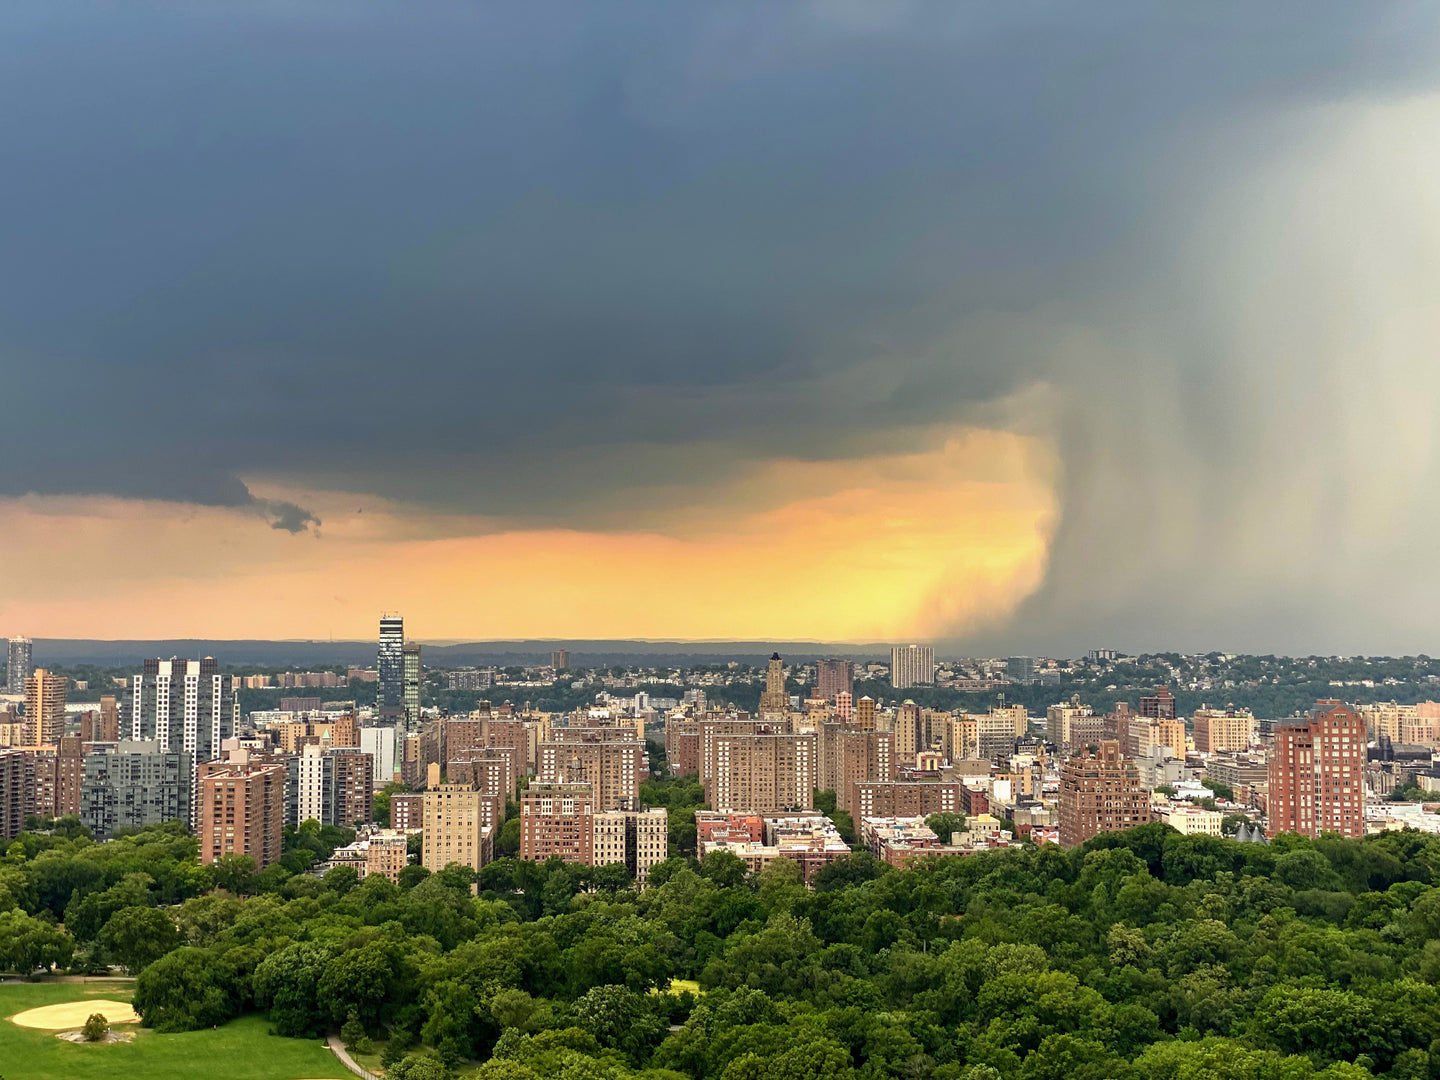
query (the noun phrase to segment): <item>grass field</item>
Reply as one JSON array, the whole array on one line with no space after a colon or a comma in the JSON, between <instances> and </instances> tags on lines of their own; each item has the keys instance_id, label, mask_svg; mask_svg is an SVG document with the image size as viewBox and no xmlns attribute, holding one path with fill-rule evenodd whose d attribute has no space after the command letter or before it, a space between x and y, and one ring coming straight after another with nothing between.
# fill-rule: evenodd
<instances>
[{"instance_id":1,"label":"grass field","mask_svg":"<svg viewBox=\"0 0 1440 1080\"><path fill-rule=\"evenodd\" d=\"M101 1045L72 1044L56 1038L53 1032L21 1028L9 1022L8 1017L37 1006L94 998L129 999L131 990L128 984L95 983L87 984L4 984L0 989L0 1049L0 1074L7 1080L223 1080L342 1080L350 1075L321 1042L268 1036L266 1018L254 1014L213 1030L167 1035L136 1027L116 1028L136 1032L132 1043Z\"/></svg>"}]
</instances>

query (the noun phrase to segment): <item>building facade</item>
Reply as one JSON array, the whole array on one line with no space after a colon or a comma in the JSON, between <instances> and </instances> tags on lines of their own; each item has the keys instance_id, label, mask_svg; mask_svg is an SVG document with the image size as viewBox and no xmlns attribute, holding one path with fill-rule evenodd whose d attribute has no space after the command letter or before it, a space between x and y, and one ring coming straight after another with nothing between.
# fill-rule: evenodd
<instances>
[{"instance_id":1,"label":"building facade","mask_svg":"<svg viewBox=\"0 0 1440 1080\"><path fill-rule=\"evenodd\" d=\"M187 754L192 770L192 810L198 810L198 764L219 758L222 740L235 736L238 720L238 700L232 676L220 673L217 660L208 656L200 660L145 660L141 672L130 679L121 722L121 735L128 740L142 742L158 741L167 752Z\"/></svg>"},{"instance_id":2,"label":"building facade","mask_svg":"<svg viewBox=\"0 0 1440 1080\"><path fill-rule=\"evenodd\" d=\"M1193 714L1193 735L1196 752L1218 754L1240 753L1248 749L1254 741L1256 726L1255 716L1248 710L1236 710L1233 706L1220 711L1203 706Z\"/></svg>"},{"instance_id":3,"label":"building facade","mask_svg":"<svg viewBox=\"0 0 1440 1080\"><path fill-rule=\"evenodd\" d=\"M68 682L65 677L52 674L43 668L33 670L25 682L26 708L25 720L26 744L30 746L56 746L64 733Z\"/></svg>"},{"instance_id":4,"label":"building facade","mask_svg":"<svg viewBox=\"0 0 1440 1080\"><path fill-rule=\"evenodd\" d=\"M759 710L762 717L769 715L787 713L790 707L790 698L787 690L783 662L779 654L774 653L767 664L766 687L760 697Z\"/></svg>"},{"instance_id":5,"label":"building facade","mask_svg":"<svg viewBox=\"0 0 1440 1080\"><path fill-rule=\"evenodd\" d=\"M422 646L417 642L407 642L402 645L402 705L404 710L406 730L410 732L418 731L420 726L423 682Z\"/></svg>"},{"instance_id":6,"label":"building facade","mask_svg":"<svg viewBox=\"0 0 1440 1080\"><path fill-rule=\"evenodd\" d=\"M645 755L644 745L633 736L633 730L623 729L593 729L594 735L581 736L581 741L555 741L540 743L537 777L542 782L590 785L594 807L598 810L632 810L638 807L640 777L644 771ZM607 738L602 732L617 732L616 738ZM624 730L625 738L617 737Z\"/></svg>"},{"instance_id":7,"label":"building facade","mask_svg":"<svg viewBox=\"0 0 1440 1080\"><path fill-rule=\"evenodd\" d=\"M1326 831L1352 837L1364 836L1364 793L1363 772L1367 751L1367 738L1364 720L1357 711L1336 700L1322 700L1303 718L1276 721L1268 769L1267 835L1289 832L1315 837Z\"/></svg>"},{"instance_id":8,"label":"building facade","mask_svg":"<svg viewBox=\"0 0 1440 1080\"><path fill-rule=\"evenodd\" d=\"M582 865L593 865L593 854L595 805L590 785L581 783L555 783L536 781L527 786L521 795L521 833L520 858L536 862L544 862L551 858Z\"/></svg>"},{"instance_id":9,"label":"building facade","mask_svg":"<svg viewBox=\"0 0 1440 1080\"><path fill-rule=\"evenodd\" d=\"M27 681L34 670L33 659L33 644L30 639L20 636L7 640L7 686L11 694L26 694Z\"/></svg>"},{"instance_id":10,"label":"building facade","mask_svg":"<svg viewBox=\"0 0 1440 1080\"><path fill-rule=\"evenodd\" d=\"M592 866L601 866L616 863L623 863L637 883L642 886L646 883L650 868L667 858L668 840L667 814L663 808L642 810L603 810L595 812L592 819Z\"/></svg>"},{"instance_id":11,"label":"building facade","mask_svg":"<svg viewBox=\"0 0 1440 1080\"><path fill-rule=\"evenodd\" d=\"M376 707L382 718L393 722L402 718L404 713L404 617L397 615L382 615L379 624L379 636L377 654L377 694Z\"/></svg>"},{"instance_id":12,"label":"building facade","mask_svg":"<svg viewBox=\"0 0 1440 1080\"><path fill-rule=\"evenodd\" d=\"M708 767L709 775L701 774L706 800L714 810L728 812L770 812L812 808L816 773L816 735L809 733L717 733L705 738L703 769Z\"/></svg>"},{"instance_id":13,"label":"building facade","mask_svg":"<svg viewBox=\"0 0 1440 1080\"><path fill-rule=\"evenodd\" d=\"M0 749L0 840L11 840L24 829L25 819L33 813L34 769L32 756L20 749Z\"/></svg>"},{"instance_id":14,"label":"building facade","mask_svg":"<svg viewBox=\"0 0 1440 1080\"><path fill-rule=\"evenodd\" d=\"M454 862L479 872L492 858L495 827L493 819L493 797L488 797L467 784L442 784L424 792L422 865L435 872Z\"/></svg>"},{"instance_id":15,"label":"building facade","mask_svg":"<svg viewBox=\"0 0 1440 1080\"><path fill-rule=\"evenodd\" d=\"M188 824L192 819L192 762L188 753L167 750L158 740L140 741L122 740L115 744L91 748L84 756L80 817L97 839L108 839L120 828L139 828L177 820Z\"/></svg>"},{"instance_id":16,"label":"building facade","mask_svg":"<svg viewBox=\"0 0 1440 1080\"><path fill-rule=\"evenodd\" d=\"M1150 795L1142 782L1135 761L1124 757L1118 740L1102 740L1095 753L1069 757L1061 768L1059 801L1060 823L1060 843L1065 846L1076 846L1102 832L1124 830L1151 821Z\"/></svg>"},{"instance_id":17,"label":"building facade","mask_svg":"<svg viewBox=\"0 0 1440 1080\"><path fill-rule=\"evenodd\" d=\"M200 767L200 804L198 832L201 843L201 862L207 865L228 854L244 855L253 859L258 870L281 859L284 826L286 768L281 765L231 764L211 761Z\"/></svg>"},{"instance_id":18,"label":"building facade","mask_svg":"<svg viewBox=\"0 0 1440 1080\"><path fill-rule=\"evenodd\" d=\"M928 645L913 644L892 647L891 658L891 676L892 688L903 689L916 686L933 685L935 681L935 667L933 646Z\"/></svg>"},{"instance_id":19,"label":"building facade","mask_svg":"<svg viewBox=\"0 0 1440 1080\"><path fill-rule=\"evenodd\" d=\"M840 693L853 695L854 673L854 662L847 659L822 659L817 662L817 691L820 698L833 704Z\"/></svg>"}]
</instances>

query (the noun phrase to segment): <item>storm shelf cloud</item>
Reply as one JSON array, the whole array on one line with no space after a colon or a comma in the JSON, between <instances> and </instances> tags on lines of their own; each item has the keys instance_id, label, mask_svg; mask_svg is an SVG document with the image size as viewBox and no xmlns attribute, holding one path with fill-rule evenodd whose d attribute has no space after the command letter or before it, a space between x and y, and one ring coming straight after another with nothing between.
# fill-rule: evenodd
<instances>
[{"instance_id":1,"label":"storm shelf cloud","mask_svg":"<svg viewBox=\"0 0 1440 1080\"><path fill-rule=\"evenodd\" d=\"M1440 584L1428 547L1438 525L1440 214L1435 185L1440 114L1440 11L1421 3L1036 4L856 3L340 6L311 3L105 7L19 0L0 10L4 244L0 244L0 497L101 496L247 511L285 533L354 528L317 502L402 507L452 532L655 530L734 504L769 513L797 468L902 470L975 431L1022 440L1057 509L1031 513L1040 547L1034 572L993 574L994 602L959 604L985 574L947 573L944 594L915 598L949 620L917 627L960 648L1071 652L1093 645L1435 652Z\"/></svg>"}]
</instances>

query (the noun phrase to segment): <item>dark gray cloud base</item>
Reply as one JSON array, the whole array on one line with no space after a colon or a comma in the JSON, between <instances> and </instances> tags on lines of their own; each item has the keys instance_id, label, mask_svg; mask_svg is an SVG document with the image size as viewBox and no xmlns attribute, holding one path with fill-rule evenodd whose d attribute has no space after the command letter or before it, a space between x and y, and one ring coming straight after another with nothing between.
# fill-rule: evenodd
<instances>
[{"instance_id":1,"label":"dark gray cloud base","mask_svg":"<svg viewBox=\"0 0 1440 1080\"><path fill-rule=\"evenodd\" d=\"M1264 510L1246 497L1244 444L1208 438L1254 387L1229 368L1199 281L1179 281L1185 218L1194 200L1291 136L1283 124L1259 140L1252 121L1331 102L1423 93L1435 68L1435 11L1423 4L1210 4L1196 10L1123 4L686 5L618 2L601 5L83 5L19 2L0 9L0 214L1 492L104 492L251 508L292 533L319 524L305 508L255 498L239 477L263 475L523 520L576 522L777 453L826 457L906 444L925 425L993 416L996 403L1036 382L1057 388L1055 429L1065 460L1064 513L1047 585L1015 623L986 639L998 647L1081 647L1097 634L1131 644L1387 647L1436 627L1387 623L1383 594L1342 634L1319 629L1368 585L1339 554L1296 580L1232 551L1184 547L1160 520L1232 522ZM1080 350L1063 345L1074 326L1122 327L1129 336ZM1249 431L1290 422L1249 402ZM1172 425L1135 423L1159 409Z\"/></svg>"}]
</instances>

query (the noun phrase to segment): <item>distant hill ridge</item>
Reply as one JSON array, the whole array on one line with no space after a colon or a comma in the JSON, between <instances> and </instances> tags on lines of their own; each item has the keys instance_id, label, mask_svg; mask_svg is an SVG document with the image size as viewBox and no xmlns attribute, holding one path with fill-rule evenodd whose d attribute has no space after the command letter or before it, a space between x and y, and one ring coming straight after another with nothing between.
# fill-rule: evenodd
<instances>
[{"instance_id":1,"label":"distant hill ridge","mask_svg":"<svg viewBox=\"0 0 1440 1080\"><path fill-rule=\"evenodd\" d=\"M789 661L803 661L826 657L845 657L861 660L889 660L889 644L838 644L818 642L784 642L584 640L533 640L425 644L426 664L443 667L545 664L554 650L569 650L572 666L586 667L636 663L653 664L687 664L737 662L762 663L777 651ZM148 657L216 657L222 664L284 666L331 664L375 665L377 643L373 641L299 641L192 639L136 640L34 639L35 664L92 664L108 666L133 665Z\"/></svg>"}]
</instances>

